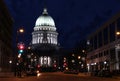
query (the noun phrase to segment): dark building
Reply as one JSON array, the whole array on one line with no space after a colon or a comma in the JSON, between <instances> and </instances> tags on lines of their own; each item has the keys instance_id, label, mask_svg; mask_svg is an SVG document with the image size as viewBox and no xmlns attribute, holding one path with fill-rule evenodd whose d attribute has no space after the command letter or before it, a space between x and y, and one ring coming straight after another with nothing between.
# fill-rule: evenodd
<instances>
[{"instance_id":1,"label":"dark building","mask_svg":"<svg viewBox=\"0 0 120 81\"><path fill-rule=\"evenodd\" d=\"M88 43L87 41L88 46L87 55L87 61L88 71L93 72L91 71L100 70L110 70L111 72L116 71L120 71L120 13L119 13L114 16L108 21L101 26L101 27L88 37Z\"/></svg>"},{"instance_id":2,"label":"dark building","mask_svg":"<svg viewBox=\"0 0 120 81\"><path fill-rule=\"evenodd\" d=\"M10 15L6 6L3 1L4 0L0 0L0 72L3 71L10 71L11 70L12 56L12 29L13 21Z\"/></svg>"}]
</instances>

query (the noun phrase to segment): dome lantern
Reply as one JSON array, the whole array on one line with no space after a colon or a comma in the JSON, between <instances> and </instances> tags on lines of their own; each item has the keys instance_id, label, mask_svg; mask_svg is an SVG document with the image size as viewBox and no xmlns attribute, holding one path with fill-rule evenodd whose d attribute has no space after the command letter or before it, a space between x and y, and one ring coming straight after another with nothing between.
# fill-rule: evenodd
<instances>
[{"instance_id":1,"label":"dome lantern","mask_svg":"<svg viewBox=\"0 0 120 81\"><path fill-rule=\"evenodd\" d=\"M50 26L55 27L55 23L52 17L48 15L47 9L45 7L42 14L42 15L37 18L35 25L35 27L46 26Z\"/></svg>"},{"instance_id":2,"label":"dome lantern","mask_svg":"<svg viewBox=\"0 0 120 81\"><path fill-rule=\"evenodd\" d=\"M41 14L45 15L43 14L48 14L47 9L48 8L44 8L43 13Z\"/></svg>"}]
</instances>

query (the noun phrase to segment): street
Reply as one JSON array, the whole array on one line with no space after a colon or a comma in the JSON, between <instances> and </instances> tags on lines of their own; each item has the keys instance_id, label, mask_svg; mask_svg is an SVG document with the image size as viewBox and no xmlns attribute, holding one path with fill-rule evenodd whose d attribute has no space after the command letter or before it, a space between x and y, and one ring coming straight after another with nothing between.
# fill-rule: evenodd
<instances>
[{"instance_id":1,"label":"street","mask_svg":"<svg viewBox=\"0 0 120 81\"><path fill-rule=\"evenodd\" d=\"M93 77L83 74L77 74L79 75L73 74L65 74L60 72L56 72L54 73L41 73L39 77L35 76L26 76L22 78L12 77L0 77L0 81L120 81L120 79L116 78L109 78L97 77Z\"/></svg>"}]
</instances>

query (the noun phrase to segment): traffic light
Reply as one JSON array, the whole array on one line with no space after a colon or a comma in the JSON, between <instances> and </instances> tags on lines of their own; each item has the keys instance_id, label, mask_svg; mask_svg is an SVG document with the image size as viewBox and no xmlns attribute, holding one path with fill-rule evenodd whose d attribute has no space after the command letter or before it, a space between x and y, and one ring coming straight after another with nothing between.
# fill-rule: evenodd
<instances>
[{"instance_id":1,"label":"traffic light","mask_svg":"<svg viewBox=\"0 0 120 81\"><path fill-rule=\"evenodd\" d=\"M24 49L24 45L21 44L19 48L22 49Z\"/></svg>"},{"instance_id":2,"label":"traffic light","mask_svg":"<svg viewBox=\"0 0 120 81\"><path fill-rule=\"evenodd\" d=\"M26 48L25 47L24 43L20 43L22 42L18 43L18 53L21 54L25 51L22 51Z\"/></svg>"},{"instance_id":3,"label":"traffic light","mask_svg":"<svg viewBox=\"0 0 120 81\"><path fill-rule=\"evenodd\" d=\"M40 65L38 63L37 68L40 68Z\"/></svg>"},{"instance_id":4,"label":"traffic light","mask_svg":"<svg viewBox=\"0 0 120 81\"><path fill-rule=\"evenodd\" d=\"M55 69L57 66L55 63L54 65Z\"/></svg>"},{"instance_id":5,"label":"traffic light","mask_svg":"<svg viewBox=\"0 0 120 81\"><path fill-rule=\"evenodd\" d=\"M19 50L18 53L21 54L23 53L23 50Z\"/></svg>"}]
</instances>

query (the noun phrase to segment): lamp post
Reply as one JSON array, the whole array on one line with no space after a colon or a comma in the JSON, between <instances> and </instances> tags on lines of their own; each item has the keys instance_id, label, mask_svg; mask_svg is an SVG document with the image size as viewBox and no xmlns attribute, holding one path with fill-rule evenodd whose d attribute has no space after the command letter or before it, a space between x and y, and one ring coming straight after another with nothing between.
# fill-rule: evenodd
<instances>
[{"instance_id":1,"label":"lamp post","mask_svg":"<svg viewBox=\"0 0 120 81\"><path fill-rule=\"evenodd\" d=\"M116 70L119 70L120 69L119 66L119 61L118 52L120 49L120 44L117 42L116 44L118 45L115 45L116 49L115 47L116 52L115 50L116 54ZM120 32L118 30L116 33L116 41L118 41L118 36L120 36Z\"/></svg>"},{"instance_id":2,"label":"lamp post","mask_svg":"<svg viewBox=\"0 0 120 81\"><path fill-rule=\"evenodd\" d=\"M23 28L19 28L17 31L16 36L16 45L17 47L18 39L19 34L23 34L24 33L24 29Z\"/></svg>"},{"instance_id":3,"label":"lamp post","mask_svg":"<svg viewBox=\"0 0 120 81\"><path fill-rule=\"evenodd\" d=\"M19 28L17 31L16 38L16 57L18 55L17 50L18 52L18 38L19 34L23 34L24 33L24 29L23 28Z\"/></svg>"},{"instance_id":4,"label":"lamp post","mask_svg":"<svg viewBox=\"0 0 120 81\"><path fill-rule=\"evenodd\" d=\"M15 54L15 60L14 67L15 65L14 74L16 77L18 74L17 70L18 72L18 64L19 66L18 59L18 38L19 34L20 34L24 33L24 29L23 28L19 28L18 30L17 28L16 37L16 42L15 49L16 47Z\"/></svg>"}]
</instances>

